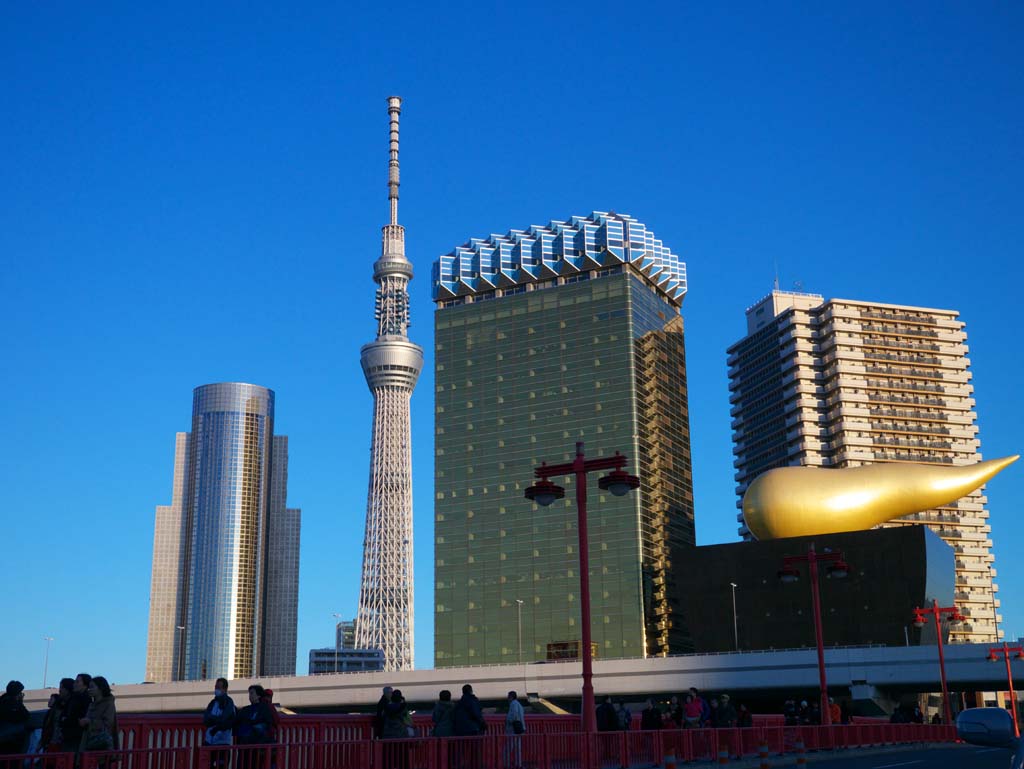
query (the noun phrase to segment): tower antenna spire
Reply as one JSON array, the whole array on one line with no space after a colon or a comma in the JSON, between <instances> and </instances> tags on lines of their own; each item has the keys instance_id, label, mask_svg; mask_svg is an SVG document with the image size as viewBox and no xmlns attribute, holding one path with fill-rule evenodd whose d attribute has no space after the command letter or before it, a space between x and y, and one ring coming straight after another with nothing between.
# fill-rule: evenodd
<instances>
[{"instance_id":1,"label":"tower antenna spire","mask_svg":"<svg viewBox=\"0 0 1024 769\"><path fill-rule=\"evenodd\" d=\"M390 208L390 225L398 225L398 206L400 179L399 168L399 121L402 99L396 96L390 96L388 100L388 107L390 130L388 193Z\"/></svg>"},{"instance_id":2,"label":"tower antenna spire","mask_svg":"<svg viewBox=\"0 0 1024 769\"><path fill-rule=\"evenodd\" d=\"M409 340L407 332L410 322L408 284L413 277L413 264L405 257L404 228L398 223L399 171L398 157L401 98L394 96L387 98L390 127L389 194L390 222L382 227L381 257L374 263L373 278L377 285L375 307L377 334L374 341L361 347L360 363L374 400L374 409L361 584L355 634L357 649L382 649L385 670L411 670L414 666L413 510L410 399L423 364L423 350Z\"/></svg>"}]
</instances>

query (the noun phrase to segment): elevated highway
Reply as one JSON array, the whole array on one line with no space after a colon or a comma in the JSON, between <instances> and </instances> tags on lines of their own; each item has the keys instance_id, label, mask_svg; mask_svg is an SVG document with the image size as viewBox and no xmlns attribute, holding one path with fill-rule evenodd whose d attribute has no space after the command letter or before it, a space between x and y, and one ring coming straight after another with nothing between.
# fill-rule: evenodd
<instances>
[{"instance_id":1,"label":"elevated highway","mask_svg":"<svg viewBox=\"0 0 1024 769\"><path fill-rule=\"evenodd\" d=\"M335 709L367 710L377 702L383 685L399 687L410 703L432 703L441 689L449 689L457 699L462 684L470 683L481 700L503 700L510 689L537 695L547 699L571 699L580 696L581 666L578 661L538 664L462 667L389 673L349 673L237 680L229 684L237 703L250 682L274 689L276 701L288 708L300 711ZM804 649L594 661L594 684L597 694L639 700L651 695L666 696L679 693L692 686L708 692L751 692L770 696L817 689L818 679L815 649ZM916 691L937 691L939 674L936 647L927 646L902 647L839 647L825 650L829 691L859 699ZM212 697L213 681L156 684L114 685L119 712L183 712L203 709ZM987 661L988 644L958 644L945 647L947 675L951 691L990 691L1006 689L1005 666ZM26 691L26 706L30 709L45 708L51 690ZM1014 662L1020 673L1024 680L1024 662Z\"/></svg>"}]
</instances>

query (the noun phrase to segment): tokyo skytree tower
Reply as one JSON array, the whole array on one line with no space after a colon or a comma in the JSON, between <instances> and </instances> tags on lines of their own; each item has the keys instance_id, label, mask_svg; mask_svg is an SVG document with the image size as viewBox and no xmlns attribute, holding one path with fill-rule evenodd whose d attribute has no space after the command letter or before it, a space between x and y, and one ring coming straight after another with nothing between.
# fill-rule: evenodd
<instances>
[{"instance_id":1,"label":"tokyo skytree tower","mask_svg":"<svg viewBox=\"0 0 1024 769\"><path fill-rule=\"evenodd\" d=\"M361 348L361 366L374 399L370 469L361 582L355 641L355 647L383 649L385 670L413 669L414 613L410 399L423 364L422 349L408 340L407 329L410 324L408 286L414 271L404 252L404 229L398 222L399 174L399 120L402 99L389 96L390 145L389 178L390 223L382 227L382 254L374 264L373 278L377 285L375 308L377 339Z\"/></svg>"}]
</instances>

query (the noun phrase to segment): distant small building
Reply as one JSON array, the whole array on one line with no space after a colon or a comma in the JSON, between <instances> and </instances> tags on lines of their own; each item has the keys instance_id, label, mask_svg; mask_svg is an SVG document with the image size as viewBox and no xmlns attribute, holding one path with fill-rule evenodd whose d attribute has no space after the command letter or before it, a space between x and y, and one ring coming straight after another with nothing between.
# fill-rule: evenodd
<instances>
[{"instance_id":1,"label":"distant small building","mask_svg":"<svg viewBox=\"0 0 1024 769\"><path fill-rule=\"evenodd\" d=\"M330 648L310 649L308 675L314 675L341 672L380 671L384 666L384 655L382 650L376 649L360 649L346 648Z\"/></svg>"},{"instance_id":2,"label":"distant small building","mask_svg":"<svg viewBox=\"0 0 1024 769\"><path fill-rule=\"evenodd\" d=\"M341 620L336 625L336 645L342 649L351 649L355 648L355 620Z\"/></svg>"}]
</instances>

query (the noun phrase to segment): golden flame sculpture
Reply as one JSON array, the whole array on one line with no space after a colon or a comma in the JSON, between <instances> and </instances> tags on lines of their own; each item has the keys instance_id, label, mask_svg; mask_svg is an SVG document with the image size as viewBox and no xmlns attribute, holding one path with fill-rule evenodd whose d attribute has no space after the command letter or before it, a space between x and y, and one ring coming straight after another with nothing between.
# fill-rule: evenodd
<instances>
[{"instance_id":1,"label":"golden flame sculpture","mask_svg":"<svg viewBox=\"0 0 1024 769\"><path fill-rule=\"evenodd\" d=\"M953 502L976 489L1019 458L1015 455L962 466L903 463L882 463L842 469L828 469L809 467L787 467L772 469L758 476L747 489L743 501L744 520L751 533L759 540L863 530L890 520Z\"/></svg>"}]
</instances>

